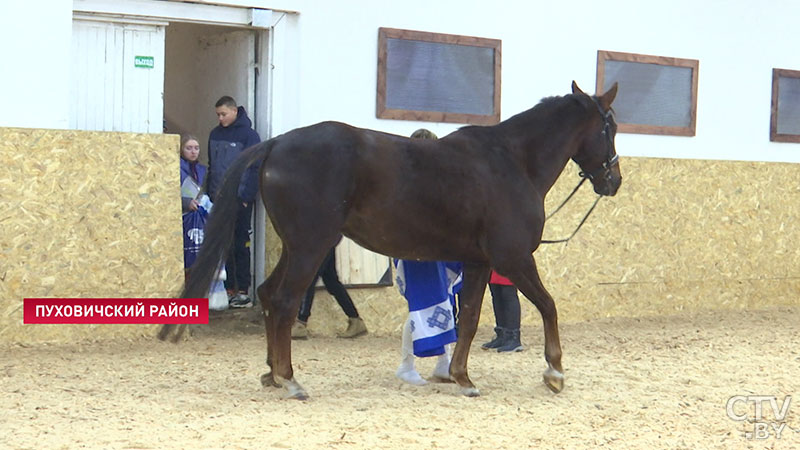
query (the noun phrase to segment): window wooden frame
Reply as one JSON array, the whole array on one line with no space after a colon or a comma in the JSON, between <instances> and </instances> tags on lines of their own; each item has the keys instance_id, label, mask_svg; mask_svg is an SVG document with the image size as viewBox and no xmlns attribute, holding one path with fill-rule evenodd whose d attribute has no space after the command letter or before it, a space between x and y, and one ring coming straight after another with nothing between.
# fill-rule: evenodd
<instances>
[{"instance_id":1,"label":"window wooden frame","mask_svg":"<svg viewBox=\"0 0 800 450\"><path fill-rule=\"evenodd\" d=\"M436 122L461 123L477 125L492 125L500 122L501 62L501 41L493 39L387 28L379 28L377 100L376 117L384 119L389 119ZM391 109L386 106L387 92L387 44L389 39L397 39L464 46L483 47L493 49L494 55L494 62L493 113L488 115L457 113L445 111L423 111L400 109Z\"/></svg>"},{"instance_id":2,"label":"window wooden frame","mask_svg":"<svg viewBox=\"0 0 800 450\"><path fill-rule=\"evenodd\" d=\"M800 143L800 134L782 134L778 132L779 107L779 84L780 78L800 78L800 71L773 68L772 85L771 115L770 122L770 141L777 142Z\"/></svg>"},{"instance_id":3,"label":"window wooden frame","mask_svg":"<svg viewBox=\"0 0 800 450\"><path fill-rule=\"evenodd\" d=\"M695 136L696 130L699 60L617 52L599 50L597 56L596 93L602 94L605 78L605 61L614 61L651 64L687 68L691 69L691 91L690 122L688 126L665 126L625 123L618 122L618 132L640 134L670 135L681 136ZM619 89L625 89L621 85Z\"/></svg>"}]
</instances>

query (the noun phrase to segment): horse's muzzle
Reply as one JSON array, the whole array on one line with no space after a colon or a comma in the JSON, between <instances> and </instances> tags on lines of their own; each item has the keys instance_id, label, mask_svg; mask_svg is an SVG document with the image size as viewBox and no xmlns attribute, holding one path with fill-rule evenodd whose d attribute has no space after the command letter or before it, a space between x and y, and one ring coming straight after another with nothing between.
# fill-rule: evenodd
<instances>
[{"instance_id":1,"label":"horse's muzzle","mask_svg":"<svg viewBox=\"0 0 800 450\"><path fill-rule=\"evenodd\" d=\"M603 177L599 178L594 178L591 180L593 185L594 190L597 194L605 196L614 196L617 192L621 184L622 178L619 170L619 166L616 165L605 173Z\"/></svg>"}]
</instances>

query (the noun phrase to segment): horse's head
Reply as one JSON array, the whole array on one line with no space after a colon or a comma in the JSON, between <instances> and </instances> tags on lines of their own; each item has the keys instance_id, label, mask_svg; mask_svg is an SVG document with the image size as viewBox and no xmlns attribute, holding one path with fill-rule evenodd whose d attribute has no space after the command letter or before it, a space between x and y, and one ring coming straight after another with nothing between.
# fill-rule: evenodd
<instances>
[{"instance_id":1,"label":"horse's head","mask_svg":"<svg viewBox=\"0 0 800 450\"><path fill-rule=\"evenodd\" d=\"M615 137L617 129L617 125L614 119L611 104L616 96L618 87L616 82L605 94L596 97L585 94L573 80L572 87L573 94L583 95L589 98L596 109L587 133L584 134L578 150L573 159L581 168L581 176L590 180L597 194L611 196L615 195L621 183L621 176L618 158L615 148Z\"/></svg>"}]
</instances>

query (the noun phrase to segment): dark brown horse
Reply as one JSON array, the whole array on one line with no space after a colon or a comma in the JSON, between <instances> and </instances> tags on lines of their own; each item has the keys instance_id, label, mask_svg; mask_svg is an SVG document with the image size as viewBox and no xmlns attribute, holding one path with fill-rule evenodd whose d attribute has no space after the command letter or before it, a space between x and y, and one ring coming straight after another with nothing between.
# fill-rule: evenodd
<instances>
[{"instance_id":1,"label":"dark brown horse","mask_svg":"<svg viewBox=\"0 0 800 450\"><path fill-rule=\"evenodd\" d=\"M283 244L277 267L257 291L263 306L267 340L267 363L272 371L261 377L264 386L286 386L290 397L304 399L308 395L295 379L292 366L290 331L303 295L328 251L345 235L371 251L402 259L463 261L464 269L458 339L450 368L451 377L468 397L479 395L467 372L468 353L477 327L484 293L491 268L508 277L539 310L544 322L546 371L543 380L554 393L564 389L556 306L540 280L532 253L539 247L545 221L544 198L570 159L575 161L600 195L614 195L622 182L613 140L617 129L609 108L617 92L617 85L599 97L586 95L573 82L571 95L545 99L535 107L494 126L462 128L439 140L416 140L332 122L297 129L248 149L229 170L209 221L206 240L182 297L204 297L219 263L232 241L237 186L246 167L260 162L260 189L268 215Z\"/></svg>"}]
</instances>

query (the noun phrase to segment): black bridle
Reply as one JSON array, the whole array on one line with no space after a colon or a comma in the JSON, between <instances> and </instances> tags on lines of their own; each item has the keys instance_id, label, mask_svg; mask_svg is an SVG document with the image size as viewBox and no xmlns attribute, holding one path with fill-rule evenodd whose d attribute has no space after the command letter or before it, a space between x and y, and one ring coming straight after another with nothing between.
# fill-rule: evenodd
<instances>
[{"instance_id":1,"label":"black bridle","mask_svg":"<svg viewBox=\"0 0 800 450\"><path fill-rule=\"evenodd\" d=\"M598 111L603 118L604 122L601 134L605 139L606 145L606 159L599 168L591 172L580 171L579 174L582 178L591 180L598 178L607 181L611 179L611 169L620 162L618 156L614 151L613 139L611 135L611 121L613 118L613 114L612 110L604 112L597 101L593 99Z\"/></svg>"},{"instance_id":2,"label":"black bridle","mask_svg":"<svg viewBox=\"0 0 800 450\"><path fill-rule=\"evenodd\" d=\"M545 220L549 219L564 207L566 204L574 195L586 180L602 179L605 181L610 181L613 167L619 164L619 157L614 151L614 147L611 132L611 121L613 117L612 110L604 112L597 101L593 98L595 104L604 121L603 128L601 135L605 137L606 145L607 155L605 160L600 167L591 172L582 171L578 172L581 179L577 185L562 203L551 213L547 216ZM572 239L580 229L593 211L603 195L598 195L593 204L570 236L564 239L552 240L541 240L540 243L546 244L565 243Z\"/></svg>"}]
</instances>

